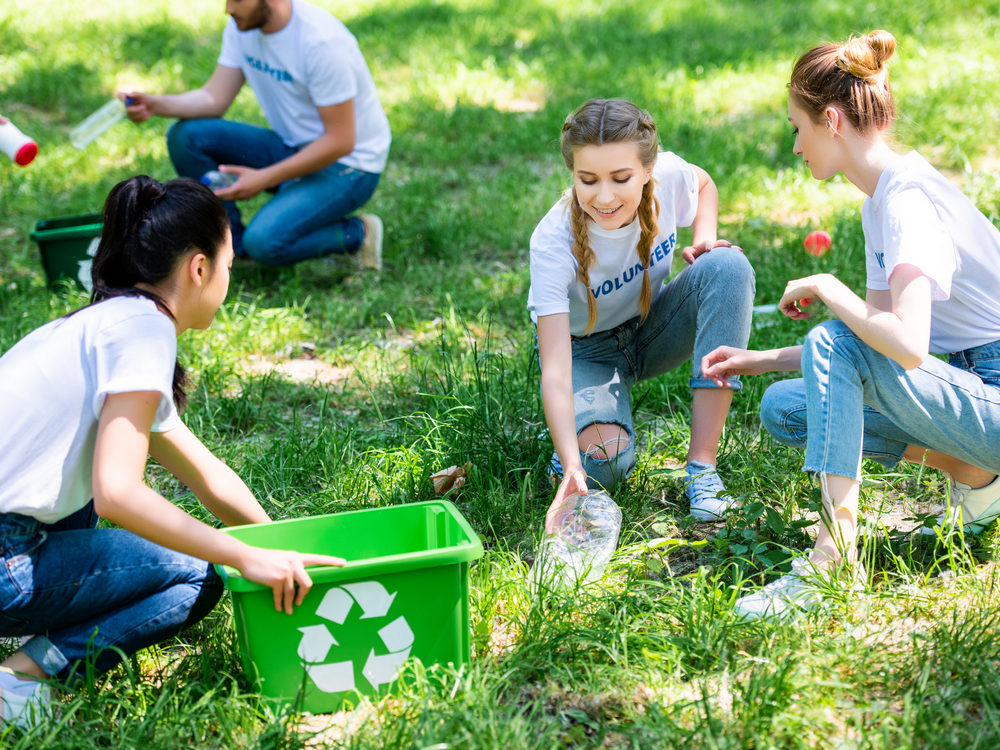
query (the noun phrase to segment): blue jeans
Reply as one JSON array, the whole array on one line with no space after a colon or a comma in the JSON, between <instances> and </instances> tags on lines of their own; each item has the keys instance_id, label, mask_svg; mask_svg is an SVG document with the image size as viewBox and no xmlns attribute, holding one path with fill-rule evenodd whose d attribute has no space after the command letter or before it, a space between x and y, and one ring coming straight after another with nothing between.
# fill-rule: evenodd
<instances>
[{"instance_id":1,"label":"blue jeans","mask_svg":"<svg viewBox=\"0 0 1000 750\"><path fill-rule=\"evenodd\" d=\"M245 230L236 202L224 201L233 231L234 249L238 255L248 255L263 265L278 266L335 253L351 253L359 251L364 237L363 225L358 217L344 218L365 204L375 191L381 175L362 171L336 162L318 171L283 183L277 187L275 196L260 209ZM273 130L247 124L218 119L193 119L176 121L167 131L167 145L171 161L179 175L197 179L220 164L231 164L261 169L291 156L299 150L287 146Z\"/></svg>"},{"instance_id":2,"label":"blue jeans","mask_svg":"<svg viewBox=\"0 0 1000 750\"><path fill-rule=\"evenodd\" d=\"M51 526L19 514L0 514L0 636L10 637L37 634L21 648L51 676L65 679L83 673L85 660L92 657L97 670L107 670L126 656L168 638L204 617L215 605L224 590L212 564L159 546L122 529L95 529L97 519L92 502L76 513Z\"/></svg>"},{"instance_id":3,"label":"blue jeans","mask_svg":"<svg viewBox=\"0 0 1000 750\"><path fill-rule=\"evenodd\" d=\"M600 486L609 491L632 471L636 462L630 390L637 382L663 374L691 361L692 375L688 385L693 388L716 388L715 384L701 374L700 365L702 357L720 345L745 347L749 338L755 278L751 265L740 250L720 247L704 254L664 285L652 303L649 315L643 323L634 318L612 329L577 338L572 341L572 374L577 434L593 423L609 423L621 425L629 435L628 446L610 459L599 459L581 451L581 461L591 487ZM738 378L732 378L731 388L738 391L742 386ZM554 456L554 469L561 473L558 458Z\"/></svg>"},{"instance_id":4,"label":"blue jeans","mask_svg":"<svg viewBox=\"0 0 1000 750\"><path fill-rule=\"evenodd\" d=\"M934 450L1000 474L1000 341L949 355L948 363L930 356L914 370L907 370L863 342L841 321L832 321L820 324L807 334L802 353L802 378L776 382L767 389L761 403L761 419L766 429L779 443L806 448L804 471L859 478L862 455L890 468L899 461L908 445Z\"/></svg>"}]
</instances>

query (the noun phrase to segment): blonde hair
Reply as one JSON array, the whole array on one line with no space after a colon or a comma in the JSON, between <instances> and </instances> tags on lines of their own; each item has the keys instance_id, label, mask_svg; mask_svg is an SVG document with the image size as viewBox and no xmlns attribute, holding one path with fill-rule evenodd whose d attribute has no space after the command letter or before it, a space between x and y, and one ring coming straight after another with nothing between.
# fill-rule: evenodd
<instances>
[{"instance_id":1,"label":"blonde hair","mask_svg":"<svg viewBox=\"0 0 1000 750\"><path fill-rule=\"evenodd\" d=\"M575 149L589 145L602 145L606 143L630 142L637 144L640 162L645 169L655 164L659 149L656 126L650 115L630 102L620 99L591 99L569 115L563 125L560 140L561 151L566 167L573 171ZM658 222L659 202L654 193L654 182L651 178L644 186L637 211L641 232L637 247L639 259L643 266L643 279L639 302L641 321L648 316L652 299L651 284L648 271L653 242L659 231ZM574 187L570 199L572 244L572 253L578 264L577 277L587 288L588 320L584 334L590 333L597 323L597 304L590 287L589 270L596 258L589 242L587 216L580 204Z\"/></svg>"},{"instance_id":2,"label":"blonde hair","mask_svg":"<svg viewBox=\"0 0 1000 750\"><path fill-rule=\"evenodd\" d=\"M895 54L896 40L889 31L877 30L861 37L853 36L843 43L826 43L813 48L800 57L795 65L788 86L790 93L815 122L820 122L827 107L832 105L841 110L860 134L873 129L880 131L888 129L896 118L895 106L889 83L888 63Z\"/></svg>"}]
</instances>

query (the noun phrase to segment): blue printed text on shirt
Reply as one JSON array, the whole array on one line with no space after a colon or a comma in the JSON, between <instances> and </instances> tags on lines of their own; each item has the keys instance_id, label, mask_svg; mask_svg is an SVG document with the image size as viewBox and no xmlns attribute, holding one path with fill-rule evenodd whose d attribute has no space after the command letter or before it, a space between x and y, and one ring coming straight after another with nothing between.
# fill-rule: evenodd
<instances>
[{"instance_id":1,"label":"blue printed text on shirt","mask_svg":"<svg viewBox=\"0 0 1000 750\"><path fill-rule=\"evenodd\" d=\"M590 289L596 299L603 295L607 295L622 288L634 279L642 279L643 269L642 263L636 263L632 266L625 269L615 278L606 280L598 286ZM669 258L674 248L677 236L673 233L651 251L649 265L651 267Z\"/></svg>"},{"instance_id":2,"label":"blue printed text on shirt","mask_svg":"<svg viewBox=\"0 0 1000 750\"><path fill-rule=\"evenodd\" d=\"M290 83L294 80L290 73L284 70L273 68L265 61L262 61L246 54L246 60L249 65L255 69L269 75L277 81Z\"/></svg>"}]
</instances>

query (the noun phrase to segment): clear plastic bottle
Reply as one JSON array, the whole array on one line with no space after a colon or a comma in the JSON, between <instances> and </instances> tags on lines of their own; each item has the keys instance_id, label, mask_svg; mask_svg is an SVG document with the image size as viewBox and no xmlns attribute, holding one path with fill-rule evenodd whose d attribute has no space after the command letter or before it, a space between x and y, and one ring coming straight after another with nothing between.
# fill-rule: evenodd
<instances>
[{"instance_id":1,"label":"clear plastic bottle","mask_svg":"<svg viewBox=\"0 0 1000 750\"><path fill-rule=\"evenodd\" d=\"M238 179L238 175L233 173L224 173L217 170L210 170L200 178L200 182L214 191L226 188L235 183Z\"/></svg>"},{"instance_id":2,"label":"clear plastic bottle","mask_svg":"<svg viewBox=\"0 0 1000 750\"><path fill-rule=\"evenodd\" d=\"M6 123L0 123L0 148L12 161L21 166L26 166L34 159L38 151L38 147L34 140L27 136L8 120Z\"/></svg>"},{"instance_id":3,"label":"clear plastic bottle","mask_svg":"<svg viewBox=\"0 0 1000 750\"><path fill-rule=\"evenodd\" d=\"M127 97L124 102L116 97L111 100L76 126L70 133L70 140L76 149L83 149L110 128L126 117L126 103L131 104L131 98Z\"/></svg>"},{"instance_id":4,"label":"clear plastic bottle","mask_svg":"<svg viewBox=\"0 0 1000 750\"><path fill-rule=\"evenodd\" d=\"M604 491L592 491L585 495L574 494L567 497L558 514L555 531L544 538L540 556L539 574L559 585L583 584L598 580L602 575L617 545L622 519L621 510Z\"/></svg>"}]
</instances>

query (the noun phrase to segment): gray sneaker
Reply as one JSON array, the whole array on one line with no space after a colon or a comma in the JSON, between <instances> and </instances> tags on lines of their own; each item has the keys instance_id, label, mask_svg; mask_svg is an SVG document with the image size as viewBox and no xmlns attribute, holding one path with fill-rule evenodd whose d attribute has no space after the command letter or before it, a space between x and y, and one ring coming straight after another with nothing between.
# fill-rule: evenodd
<instances>
[{"instance_id":1,"label":"gray sneaker","mask_svg":"<svg viewBox=\"0 0 1000 750\"><path fill-rule=\"evenodd\" d=\"M962 523L966 534L980 534L995 520L1000 516L1000 475L993 482L981 488L974 489L970 486L950 479L950 497L949 508L942 514L938 516L937 523L932 527L922 527L918 530L921 534L936 535Z\"/></svg>"},{"instance_id":2,"label":"gray sneaker","mask_svg":"<svg viewBox=\"0 0 1000 750\"><path fill-rule=\"evenodd\" d=\"M359 267L365 270L371 270L381 272L382 266L383 222L376 214L361 214L359 218L364 226L364 237L361 247L356 255Z\"/></svg>"},{"instance_id":3,"label":"gray sneaker","mask_svg":"<svg viewBox=\"0 0 1000 750\"><path fill-rule=\"evenodd\" d=\"M689 502L689 513L698 520L709 521L718 521L735 505L735 499L727 494L723 483L716 470L715 466L690 461L687 468L687 474L684 480L684 489L685 495Z\"/></svg>"}]
</instances>

